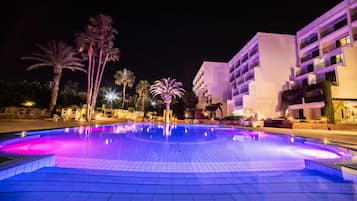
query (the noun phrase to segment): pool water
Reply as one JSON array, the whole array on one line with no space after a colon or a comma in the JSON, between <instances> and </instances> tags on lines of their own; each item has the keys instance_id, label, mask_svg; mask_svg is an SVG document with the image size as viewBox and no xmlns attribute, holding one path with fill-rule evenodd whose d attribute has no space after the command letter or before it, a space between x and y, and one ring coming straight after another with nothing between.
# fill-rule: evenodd
<instances>
[{"instance_id":1,"label":"pool water","mask_svg":"<svg viewBox=\"0 0 357 201\"><path fill-rule=\"evenodd\" d=\"M33 172L20 174L0 181L0 200L79 201L101 200L110 201L197 201L241 201L245 200L264 201L299 201L303 200L316 201L338 201L357 200L357 184L338 176L327 175L318 171L305 168L304 159L316 159L337 160L350 158L349 152L344 149L328 147L316 141L290 136L271 134L220 126L144 124L122 124L116 125L72 128L30 132L17 134L18 138L0 143L0 151L12 154L33 155L56 154L56 167L42 168Z\"/></svg>"},{"instance_id":2,"label":"pool water","mask_svg":"<svg viewBox=\"0 0 357 201\"><path fill-rule=\"evenodd\" d=\"M218 172L241 171L282 170L304 169L304 159L336 159L348 157L348 152L343 149L332 148L304 139L290 136L276 135L221 126L195 125L155 124L143 124L129 123L116 125L70 128L56 130L24 133L21 134L25 139L12 143L2 144L0 150L9 153L34 155L43 154L56 154L56 165L60 167L110 170L148 171L157 172Z\"/></svg>"}]
</instances>

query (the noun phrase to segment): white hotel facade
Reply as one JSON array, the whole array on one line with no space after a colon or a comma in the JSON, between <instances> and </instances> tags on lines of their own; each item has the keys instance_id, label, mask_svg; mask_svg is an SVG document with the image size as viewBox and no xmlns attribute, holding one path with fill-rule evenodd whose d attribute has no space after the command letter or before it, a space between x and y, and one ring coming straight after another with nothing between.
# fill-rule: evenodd
<instances>
[{"instance_id":1,"label":"white hotel facade","mask_svg":"<svg viewBox=\"0 0 357 201\"><path fill-rule=\"evenodd\" d=\"M279 94L282 90L291 72L291 68L296 66L296 54L295 39L294 35L279 34L271 33L264 33L258 32L228 63L229 66L230 82L232 93L232 101L228 101L229 108L232 108L231 115L237 115L247 117L254 117L261 119L271 117L277 117L281 116L280 102Z\"/></svg>"},{"instance_id":2,"label":"white hotel facade","mask_svg":"<svg viewBox=\"0 0 357 201\"><path fill-rule=\"evenodd\" d=\"M296 34L298 64L290 82L290 93L288 110L289 116L296 118L320 119L328 114L326 108L329 104L333 108L335 121L357 121L357 20L357 0L345 0L328 11L300 30ZM320 83L326 80L330 81L332 86L329 92L322 88ZM329 93L331 97L326 97Z\"/></svg>"},{"instance_id":3,"label":"white hotel facade","mask_svg":"<svg viewBox=\"0 0 357 201\"><path fill-rule=\"evenodd\" d=\"M223 62L218 62L204 61L195 77L193 81L193 91L198 98L198 103L197 108L200 109L205 110L205 107L211 103L213 104L218 103L222 103L223 117L227 115L227 99L229 99L231 91L230 92L229 83L228 64ZM217 117L221 117L219 111L217 111Z\"/></svg>"},{"instance_id":4,"label":"white hotel facade","mask_svg":"<svg viewBox=\"0 0 357 201\"><path fill-rule=\"evenodd\" d=\"M259 119L286 116L297 119L318 120L328 116L328 120L332 116L334 121L357 122L357 0L345 0L340 3L301 29L295 35L290 35L258 32L228 63L229 72L228 76L232 99L227 100L227 116L236 115L247 117L255 116ZM204 82L210 83L210 88L215 86L215 91L226 90L224 83L207 77ZM198 90L197 82L197 74L194 83L194 91ZM326 88L326 83L331 83L331 87Z\"/></svg>"}]
</instances>

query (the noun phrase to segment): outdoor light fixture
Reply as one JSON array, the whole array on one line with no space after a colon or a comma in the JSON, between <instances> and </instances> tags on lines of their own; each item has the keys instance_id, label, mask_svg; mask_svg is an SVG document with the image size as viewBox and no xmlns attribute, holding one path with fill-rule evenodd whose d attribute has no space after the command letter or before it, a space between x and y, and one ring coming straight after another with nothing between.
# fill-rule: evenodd
<instances>
[{"instance_id":1,"label":"outdoor light fixture","mask_svg":"<svg viewBox=\"0 0 357 201\"><path fill-rule=\"evenodd\" d=\"M22 105L27 107L31 107L35 105L35 102L33 101L27 101L23 103L22 104Z\"/></svg>"},{"instance_id":2,"label":"outdoor light fixture","mask_svg":"<svg viewBox=\"0 0 357 201\"><path fill-rule=\"evenodd\" d=\"M106 90L105 93L104 98L109 105L110 103L110 108L112 108L113 101L114 102L115 102L119 99L118 94L119 93L116 93L114 89L113 92L110 88L107 92Z\"/></svg>"}]
</instances>

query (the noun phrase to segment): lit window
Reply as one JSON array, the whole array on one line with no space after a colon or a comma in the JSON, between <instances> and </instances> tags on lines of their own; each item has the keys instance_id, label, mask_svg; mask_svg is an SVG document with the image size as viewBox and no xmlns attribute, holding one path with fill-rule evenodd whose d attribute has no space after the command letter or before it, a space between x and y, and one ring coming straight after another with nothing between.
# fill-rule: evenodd
<instances>
[{"instance_id":1,"label":"lit window","mask_svg":"<svg viewBox=\"0 0 357 201\"><path fill-rule=\"evenodd\" d=\"M351 41L350 42L350 38L351 37L348 36L344 37L338 40L337 44L339 44L336 46L343 46L341 47L349 45Z\"/></svg>"}]
</instances>

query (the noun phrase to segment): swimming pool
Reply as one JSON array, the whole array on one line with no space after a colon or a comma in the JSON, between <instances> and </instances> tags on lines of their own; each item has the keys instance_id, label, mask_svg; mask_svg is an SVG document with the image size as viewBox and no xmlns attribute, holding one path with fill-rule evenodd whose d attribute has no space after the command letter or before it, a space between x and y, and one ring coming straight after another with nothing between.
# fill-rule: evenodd
<instances>
[{"instance_id":1,"label":"swimming pool","mask_svg":"<svg viewBox=\"0 0 357 201\"><path fill-rule=\"evenodd\" d=\"M305 159L339 159L351 157L346 149L329 147L312 140L290 136L271 134L222 126L166 124L147 124L129 123L125 124L70 128L45 131L36 131L25 133L19 133L19 138L1 143L0 151L13 154L38 155L56 154L56 167L126 171L157 172L217 172L283 170L299 170L305 167Z\"/></svg>"}]
</instances>

